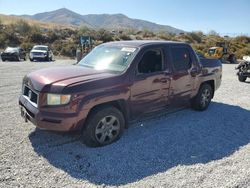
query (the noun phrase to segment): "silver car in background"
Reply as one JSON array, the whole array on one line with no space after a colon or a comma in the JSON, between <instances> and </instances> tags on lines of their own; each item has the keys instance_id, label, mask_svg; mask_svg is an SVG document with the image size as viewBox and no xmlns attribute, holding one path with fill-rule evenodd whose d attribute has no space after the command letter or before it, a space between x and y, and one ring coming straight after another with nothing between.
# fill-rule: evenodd
<instances>
[{"instance_id":1,"label":"silver car in background","mask_svg":"<svg viewBox=\"0 0 250 188\"><path fill-rule=\"evenodd\" d=\"M30 61L38 60L47 61L52 61L53 59L53 53L51 49L47 46L43 45L35 45L32 49L29 54L29 57Z\"/></svg>"}]
</instances>

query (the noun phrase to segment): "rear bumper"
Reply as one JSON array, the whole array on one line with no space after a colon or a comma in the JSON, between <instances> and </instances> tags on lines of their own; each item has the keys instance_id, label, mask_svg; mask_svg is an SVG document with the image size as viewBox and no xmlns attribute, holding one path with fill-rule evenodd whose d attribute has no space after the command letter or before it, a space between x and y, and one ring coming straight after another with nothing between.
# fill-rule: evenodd
<instances>
[{"instance_id":1,"label":"rear bumper","mask_svg":"<svg viewBox=\"0 0 250 188\"><path fill-rule=\"evenodd\" d=\"M58 131L67 131L80 130L85 120L84 118L79 118L79 114L75 113L59 113L43 112L41 111L37 108L32 105L25 97L21 96L20 96L19 100L19 104L21 112L21 116L25 119L26 122L29 121L33 123L34 125L40 129Z\"/></svg>"}]
</instances>

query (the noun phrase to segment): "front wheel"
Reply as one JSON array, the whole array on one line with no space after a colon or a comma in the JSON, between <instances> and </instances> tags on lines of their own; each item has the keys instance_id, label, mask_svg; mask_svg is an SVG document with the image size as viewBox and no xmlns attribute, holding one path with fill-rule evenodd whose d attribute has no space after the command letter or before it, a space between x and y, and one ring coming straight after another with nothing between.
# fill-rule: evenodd
<instances>
[{"instance_id":1,"label":"front wheel","mask_svg":"<svg viewBox=\"0 0 250 188\"><path fill-rule=\"evenodd\" d=\"M199 91L195 97L191 100L191 104L193 109L201 111L206 110L210 103L212 98L213 92L213 90L210 84L204 83L206 84L202 84L199 90Z\"/></svg>"},{"instance_id":2,"label":"front wheel","mask_svg":"<svg viewBox=\"0 0 250 188\"><path fill-rule=\"evenodd\" d=\"M84 142L87 146L94 147L102 146L110 144L114 142L119 139L123 132L125 126L125 122L124 117L121 111L114 107L110 106L105 106L97 108L96 109L92 111L86 123L86 125L82 131L82 138Z\"/></svg>"},{"instance_id":3,"label":"front wheel","mask_svg":"<svg viewBox=\"0 0 250 188\"><path fill-rule=\"evenodd\" d=\"M238 75L238 80L241 82L245 82L247 78L246 76Z\"/></svg>"}]
</instances>

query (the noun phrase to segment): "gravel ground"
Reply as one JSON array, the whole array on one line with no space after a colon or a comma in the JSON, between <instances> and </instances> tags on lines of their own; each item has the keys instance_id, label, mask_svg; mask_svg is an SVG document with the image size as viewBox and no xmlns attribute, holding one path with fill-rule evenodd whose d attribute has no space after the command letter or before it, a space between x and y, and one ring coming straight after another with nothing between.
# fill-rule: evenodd
<instances>
[{"instance_id":1,"label":"gravel ground","mask_svg":"<svg viewBox=\"0 0 250 188\"><path fill-rule=\"evenodd\" d=\"M24 75L33 70L51 66L61 66L72 64L73 60L63 60L49 63L11 62L0 62L0 187L108 187L112 186L133 187L243 187L250 187L250 83L239 83L235 74L234 65L223 65L223 82L208 110L204 112L197 112L190 109L186 109L175 113L165 115L145 121L133 123L118 142L102 148L88 148L79 141L79 134L73 133L58 133L38 130L30 123L25 123L20 116L17 100L21 90L21 82Z\"/></svg>"}]
</instances>

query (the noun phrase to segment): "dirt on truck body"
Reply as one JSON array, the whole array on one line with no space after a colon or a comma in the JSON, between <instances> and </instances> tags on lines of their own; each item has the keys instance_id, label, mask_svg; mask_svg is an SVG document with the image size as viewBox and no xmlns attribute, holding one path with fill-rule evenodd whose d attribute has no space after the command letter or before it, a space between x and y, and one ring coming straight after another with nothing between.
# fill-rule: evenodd
<instances>
[{"instance_id":1,"label":"dirt on truck body","mask_svg":"<svg viewBox=\"0 0 250 188\"><path fill-rule=\"evenodd\" d=\"M23 80L23 90L19 100L22 115L26 121L30 121L41 129L60 131L67 131L76 130L81 131L84 142L89 146L101 146L109 144L119 139L125 127L127 127L129 121L150 114L190 104L196 110L205 110L209 104L214 95L215 90L221 85L222 67L219 60L199 59L189 44L184 43L165 41L121 41L107 43L98 46L94 49L75 66L44 69L33 72L25 76Z\"/></svg>"}]
</instances>

